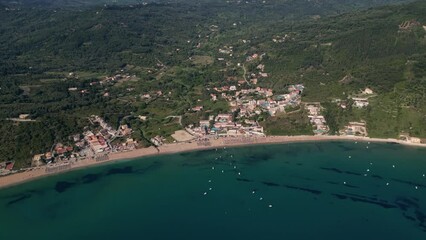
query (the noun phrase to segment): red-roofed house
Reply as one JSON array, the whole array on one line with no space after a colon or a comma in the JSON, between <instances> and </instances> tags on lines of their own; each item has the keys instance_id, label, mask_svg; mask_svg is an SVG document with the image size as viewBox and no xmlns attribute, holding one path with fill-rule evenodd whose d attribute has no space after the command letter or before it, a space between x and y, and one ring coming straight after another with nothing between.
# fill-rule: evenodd
<instances>
[{"instance_id":1,"label":"red-roofed house","mask_svg":"<svg viewBox=\"0 0 426 240\"><path fill-rule=\"evenodd\" d=\"M9 162L8 164L7 162L5 169L11 171L12 170L14 166L14 162Z\"/></svg>"}]
</instances>

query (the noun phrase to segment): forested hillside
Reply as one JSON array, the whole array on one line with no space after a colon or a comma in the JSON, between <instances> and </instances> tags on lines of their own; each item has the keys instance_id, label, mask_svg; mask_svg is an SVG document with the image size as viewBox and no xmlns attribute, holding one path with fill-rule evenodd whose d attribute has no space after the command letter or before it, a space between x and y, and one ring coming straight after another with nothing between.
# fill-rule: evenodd
<instances>
[{"instance_id":1,"label":"forested hillside","mask_svg":"<svg viewBox=\"0 0 426 240\"><path fill-rule=\"evenodd\" d=\"M104 4L113 5L118 5L152 3L184 4L205 5L205 4L233 2L243 4L250 4L257 3L268 4L276 6L285 6L294 10L301 10L303 11L308 8L317 10L321 8L323 12L342 11L358 9L379 6L389 4L410 2L412 0L356 0L358 1L350 0L317 0L313 1L307 0L271 0L267 1L259 0L242 1L234 0L229 1L227 0L148 0L144 1L140 0L0 0L0 2L10 7L34 7L57 8L63 8L78 7L76 8L95 6Z\"/></svg>"},{"instance_id":2,"label":"forested hillside","mask_svg":"<svg viewBox=\"0 0 426 240\"><path fill-rule=\"evenodd\" d=\"M255 1L243 5L236 2L215 1L203 4L167 4L92 6L78 11L74 9L18 8L0 7L0 160L17 160L20 166L25 166L32 155L48 150L57 141L67 141L70 135L80 132L87 124L87 117L97 113L115 126L123 122L122 117L130 115L148 115L150 120L142 123L134 119L124 121L136 130L134 138L141 139L159 134L167 136L182 126L165 119L170 115L182 115L184 125L193 123L208 113L226 112L230 109L224 101L210 102L206 87L223 84L228 77L243 77L243 70L236 64L246 62L246 58L255 53L264 54L263 62L270 77L260 80L258 86L271 88L277 92L283 92L289 84L302 83L306 86L303 101L318 101L324 104L332 135L349 121L365 120L371 137L396 137L403 132L420 137L426 137L426 28L426 2L422 1L396 6L387 6L342 14L336 13L352 9L351 1L329 1L283 1L279 3ZM369 107L364 109L341 109L333 102L336 98L343 99L367 87L373 89L377 96L371 99ZM130 75L132 80L113 85L103 86L91 83L119 73ZM140 95L160 90L164 93L171 93L169 98L142 102ZM12 122L4 119L16 117L20 114L28 114L37 122ZM286 123L283 128L292 128L276 132L304 133L306 126L294 127ZM205 113L189 114L187 110L200 102L205 106ZM398 1L357 1L359 7ZM225 56L217 50L233 46L233 54ZM413 20L413 26L402 31L398 25ZM246 63L247 70L253 71L258 64ZM273 123L276 128L277 119L266 119L267 126ZM73 88L84 89L85 93L69 91Z\"/></svg>"}]
</instances>

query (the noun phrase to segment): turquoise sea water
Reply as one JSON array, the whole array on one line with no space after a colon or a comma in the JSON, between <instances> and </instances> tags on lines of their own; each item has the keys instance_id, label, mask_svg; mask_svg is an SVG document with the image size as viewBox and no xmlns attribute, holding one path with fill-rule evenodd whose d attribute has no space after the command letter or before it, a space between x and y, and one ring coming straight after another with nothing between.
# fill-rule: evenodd
<instances>
[{"instance_id":1,"label":"turquoise sea water","mask_svg":"<svg viewBox=\"0 0 426 240\"><path fill-rule=\"evenodd\" d=\"M413 148L390 144L342 142L323 142L319 143L301 143L212 150L146 158L89 168L54 176L6 189L0 189L0 239L195 239L346 239L370 239L421 240L426 239L426 176L426 149Z\"/></svg>"}]
</instances>

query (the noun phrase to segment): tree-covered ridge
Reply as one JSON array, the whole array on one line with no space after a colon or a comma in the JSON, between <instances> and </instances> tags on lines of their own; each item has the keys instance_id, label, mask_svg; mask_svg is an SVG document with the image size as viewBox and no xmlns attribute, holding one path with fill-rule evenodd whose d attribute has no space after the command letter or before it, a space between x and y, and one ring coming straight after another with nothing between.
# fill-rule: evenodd
<instances>
[{"instance_id":1,"label":"tree-covered ridge","mask_svg":"<svg viewBox=\"0 0 426 240\"><path fill-rule=\"evenodd\" d=\"M46 151L56 142L67 142L70 135L81 132L87 124L87 117L93 114L100 115L115 127L128 115L147 115L149 120L145 122L130 118L125 120L135 131L134 138L139 139L160 135L168 136L181 126L167 116L180 114L184 125L192 124L212 113L227 112L230 106L224 101L211 102L207 88L228 85L228 77L243 78L244 71L236 63L243 63L249 72L255 72L258 62L245 62L248 56L265 53L262 62L270 77L259 80L258 86L270 88L282 94L289 84L302 83L306 86L303 97L304 101L320 101L326 108L325 115L334 133L350 121L366 120L370 136L385 137L397 137L402 131L420 137L426 137L426 74L426 48L425 31L422 26L426 24L426 3L421 1L405 5L383 7L334 16L316 16L316 10L305 9L295 16L284 5L266 5L259 2L247 4L216 2L209 5L195 4L159 4L95 7L80 11L62 9L0 10L0 133L0 148L0 160L18 160L24 166L31 155ZM301 115L266 118L265 126L273 126L274 132L295 134L310 131ZM333 101L337 98L344 100L366 87L372 88L377 94L366 109L341 109ZM115 74L129 74L131 80L104 86L93 83ZM14 123L3 119L16 117L26 112L37 122L29 123ZM166 97L141 100L141 95L154 93L159 90L170 96ZM421 24L402 31L399 24L413 20ZM187 110L201 103L205 108L204 112L189 114ZM233 56L218 51L233 46ZM86 92L69 91L75 88Z\"/></svg>"},{"instance_id":2,"label":"tree-covered ridge","mask_svg":"<svg viewBox=\"0 0 426 240\"><path fill-rule=\"evenodd\" d=\"M1 0L0 2L9 7L15 8L20 7L37 7L58 8L81 7L93 6L107 4L134 4L141 3L144 1L132 0L12 0L14 1L8 0Z\"/></svg>"},{"instance_id":3,"label":"tree-covered ridge","mask_svg":"<svg viewBox=\"0 0 426 240\"><path fill-rule=\"evenodd\" d=\"M295 12L297 11L314 10L318 11L319 10L338 13L338 12L373 7L390 4L410 2L412 0L329 0L317 0L313 1L309 0L268 0L270 1L258 0L243 1L235 0L154 0L148 0L144 1L140 0L0 0L0 3L12 8L25 8L29 7L52 8L80 8L103 5L131 5L157 3L178 4L184 4L201 5L212 4L235 3L242 5L247 4L252 4L261 3L264 5L269 5L290 8Z\"/></svg>"},{"instance_id":4,"label":"tree-covered ridge","mask_svg":"<svg viewBox=\"0 0 426 240\"><path fill-rule=\"evenodd\" d=\"M291 8L260 4L254 6L237 4L228 9L228 4L215 3L207 7L203 5L182 5L178 8L171 4L162 5L134 6L111 6L78 12L63 10L54 11L35 9L28 11L5 11L1 18L2 22L6 23L1 28L3 32L16 32L12 35L3 35L3 43L1 47L3 59L1 72L5 72L11 58L22 53L33 56L42 51L43 62L47 65L54 67L60 66L65 58L68 66L74 62L89 64L96 68L111 69L112 66L103 63L104 58L117 57L106 53L112 50L116 53L121 52L130 52L134 55L147 53L151 56L169 51L175 45L183 45L184 38L193 38L208 28L208 24L217 24L222 25L220 33L227 31L235 31L228 27L237 21L246 28L257 28L261 34L265 26L273 26L279 29L283 26L304 27L298 23L299 19L305 19L313 15L308 12L299 12ZM283 24L290 15L296 11L299 17L291 22L293 24ZM369 35L366 31L365 36L379 38L379 34ZM94 58L101 60L95 64L90 64ZM13 65L13 72L22 67ZM340 27L353 27L355 26L346 24ZM301 5L302 9L310 9L308 7ZM274 20L278 22L277 26L273 25ZM362 40L367 43L371 41L367 39ZM144 63L140 60L133 63ZM161 50L152 54L156 49ZM170 47L165 50L161 47ZM363 26L358 24L358 28ZM53 66L50 61L54 62Z\"/></svg>"}]
</instances>

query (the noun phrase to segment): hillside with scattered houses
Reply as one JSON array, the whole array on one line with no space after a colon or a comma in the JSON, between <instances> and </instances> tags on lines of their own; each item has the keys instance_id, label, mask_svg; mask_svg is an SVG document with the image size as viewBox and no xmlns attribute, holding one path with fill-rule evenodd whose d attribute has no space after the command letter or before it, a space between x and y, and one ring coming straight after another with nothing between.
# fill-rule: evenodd
<instances>
[{"instance_id":1,"label":"hillside with scattered houses","mask_svg":"<svg viewBox=\"0 0 426 240\"><path fill-rule=\"evenodd\" d=\"M198 4L150 4L88 6L80 11L58 8L33 8L2 6L0 10L0 130L0 162L14 162L14 168L25 167L40 161L49 162L98 152L121 151L179 141L191 141L210 137L282 135L349 135L422 140L426 135L426 3L421 1L401 5L380 7L343 13L322 11L324 5L293 5L305 9L296 16L281 10L282 4L277 2L276 10L267 15L274 3L265 4L259 0L246 3L230 1Z\"/></svg>"}]
</instances>

